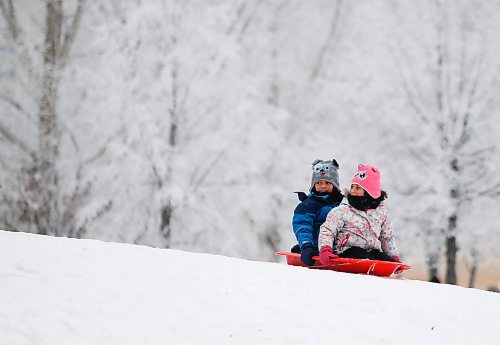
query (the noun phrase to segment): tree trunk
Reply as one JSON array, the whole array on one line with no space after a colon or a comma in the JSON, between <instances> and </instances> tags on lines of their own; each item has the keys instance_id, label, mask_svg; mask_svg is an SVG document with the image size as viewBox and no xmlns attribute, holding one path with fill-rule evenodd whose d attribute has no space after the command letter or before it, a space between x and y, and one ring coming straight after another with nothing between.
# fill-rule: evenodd
<instances>
[{"instance_id":1,"label":"tree trunk","mask_svg":"<svg viewBox=\"0 0 500 345\"><path fill-rule=\"evenodd\" d=\"M427 259L427 263L429 275L429 281L432 282L439 282L438 273L438 259L439 259L438 255L429 255Z\"/></svg>"},{"instance_id":2,"label":"tree trunk","mask_svg":"<svg viewBox=\"0 0 500 345\"><path fill-rule=\"evenodd\" d=\"M455 214L449 218L449 230L452 230L446 240L446 260L447 264L446 279L445 283L457 285L456 266L456 252L457 254L456 238L454 234L454 230L456 227L456 220L457 218Z\"/></svg>"},{"instance_id":3,"label":"tree trunk","mask_svg":"<svg viewBox=\"0 0 500 345\"><path fill-rule=\"evenodd\" d=\"M43 55L44 67L42 83L42 93L40 102L38 131L39 133L39 160L40 196L39 225L39 233L57 235L58 215L59 208L57 199L58 193L58 179L56 167L59 140L58 135L56 109L58 82L57 70L58 54L61 44L62 5L61 1L49 1L47 4L45 46Z\"/></svg>"},{"instance_id":4,"label":"tree trunk","mask_svg":"<svg viewBox=\"0 0 500 345\"><path fill-rule=\"evenodd\" d=\"M475 282L477 271L477 265L478 264L474 263L471 268L470 273L468 286L469 288L473 288L475 284Z\"/></svg>"},{"instance_id":5,"label":"tree trunk","mask_svg":"<svg viewBox=\"0 0 500 345\"><path fill-rule=\"evenodd\" d=\"M166 205L164 205L161 209L161 218L160 231L164 238L165 238L166 242L165 248L170 248L171 232L171 221L173 213L173 207L170 200L169 200Z\"/></svg>"},{"instance_id":6,"label":"tree trunk","mask_svg":"<svg viewBox=\"0 0 500 345\"><path fill-rule=\"evenodd\" d=\"M461 193L459 185L455 183L450 190L450 197L454 206L454 210L448 219L448 229L446 241L446 260L447 264L446 283L457 285L456 266L456 257L458 249L456 242L456 234ZM460 173L459 163L457 158L453 158L450 162L450 169L457 180Z\"/></svg>"},{"instance_id":7,"label":"tree trunk","mask_svg":"<svg viewBox=\"0 0 500 345\"><path fill-rule=\"evenodd\" d=\"M475 285L475 283L477 272L479 258L478 260L478 253L475 247L471 250L472 262L472 264L470 268L470 272L468 286L469 288L473 288Z\"/></svg>"},{"instance_id":8,"label":"tree trunk","mask_svg":"<svg viewBox=\"0 0 500 345\"><path fill-rule=\"evenodd\" d=\"M173 156L177 145L178 135L178 96L178 64L177 60L174 60L171 72L172 81L171 88L172 102L168 112L170 117L169 120L169 128L168 143L170 148L171 148L169 156L167 158L167 169L166 184L167 188L171 189L173 181L173 177L172 176L174 168L173 164L174 158ZM169 249L171 245L172 229L171 222L175 208L170 197L164 205L161 206L160 215L160 232L165 239L166 242L165 247ZM174 36L172 39L175 44L176 38Z\"/></svg>"}]
</instances>

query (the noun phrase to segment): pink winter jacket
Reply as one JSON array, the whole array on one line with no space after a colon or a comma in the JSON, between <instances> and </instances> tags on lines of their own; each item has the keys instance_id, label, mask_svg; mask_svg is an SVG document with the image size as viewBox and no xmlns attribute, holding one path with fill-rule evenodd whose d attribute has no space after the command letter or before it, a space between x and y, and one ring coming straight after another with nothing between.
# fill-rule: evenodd
<instances>
[{"instance_id":1,"label":"pink winter jacket","mask_svg":"<svg viewBox=\"0 0 500 345\"><path fill-rule=\"evenodd\" d=\"M336 255L351 247L359 247L366 250L377 249L392 257L398 255L391 220L385 207L382 202L376 209L369 209L365 211L361 211L354 208L345 201L343 203L329 212L324 223L321 225L318 242L318 246L320 250L325 246L332 246Z\"/></svg>"}]
</instances>

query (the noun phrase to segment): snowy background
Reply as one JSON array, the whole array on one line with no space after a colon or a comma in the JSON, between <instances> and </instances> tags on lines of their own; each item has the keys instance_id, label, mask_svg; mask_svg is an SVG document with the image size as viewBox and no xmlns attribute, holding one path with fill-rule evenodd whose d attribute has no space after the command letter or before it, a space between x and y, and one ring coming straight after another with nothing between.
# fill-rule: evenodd
<instances>
[{"instance_id":1,"label":"snowy background","mask_svg":"<svg viewBox=\"0 0 500 345\"><path fill-rule=\"evenodd\" d=\"M500 1L389 1L301 1L159 0L93 1L65 0L50 8L51 2L27 0L1 1L0 6L0 173L1 194L0 219L1 229L80 238L89 238L224 255L263 261L275 261L274 251L288 249L294 242L290 221L297 200L293 192L308 190L312 160L336 158L340 165L341 186L347 187L358 162L379 166L404 262L424 267L421 278L426 279L425 265L436 268L443 280L447 237L457 239L458 284L470 286L469 277L483 274L482 288L500 281L500 195L499 156L500 116Z\"/></svg>"},{"instance_id":2,"label":"snowy background","mask_svg":"<svg viewBox=\"0 0 500 345\"><path fill-rule=\"evenodd\" d=\"M407 280L399 280L327 271L312 270L275 263L258 262L207 254L190 253L171 249L160 249L127 244L106 243L93 240L79 240L0 231L0 250L2 257L0 268L0 345L117 344L203 344L210 345L239 344L320 344L345 343L360 345L369 343L396 344L470 344L497 345L500 341L498 322L500 318L500 294L449 285Z\"/></svg>"}]
</instances>

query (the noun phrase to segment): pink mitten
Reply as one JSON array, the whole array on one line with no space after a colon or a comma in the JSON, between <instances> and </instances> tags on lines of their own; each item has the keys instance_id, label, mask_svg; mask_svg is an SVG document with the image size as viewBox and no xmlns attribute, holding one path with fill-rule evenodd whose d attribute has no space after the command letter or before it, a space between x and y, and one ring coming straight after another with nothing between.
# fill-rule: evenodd
<instances>
[{"instance_id":1,"label":"pink mitten","mask_svg":"<svg viewBox=\"0 0 500 345\"><path fill-rule=\"evenodd\" d=\"M329 246L324 246L326 247L322 247L320 253L319 258L319 262L324 265L329 265L330 263L330 258L337 258L338 256L334 254L332 248Z\"/></svg>"}]
</instances>

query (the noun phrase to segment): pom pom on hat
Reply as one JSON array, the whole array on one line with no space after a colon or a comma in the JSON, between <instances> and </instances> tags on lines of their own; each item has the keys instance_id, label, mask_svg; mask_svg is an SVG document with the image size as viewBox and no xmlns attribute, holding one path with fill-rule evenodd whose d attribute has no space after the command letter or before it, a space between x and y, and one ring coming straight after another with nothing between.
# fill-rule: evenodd
<instances>
[{"instance_id":1,"label":"pom pom on hat","mask_svg":"<svg viewBox=\"0 0 500 345\"><path fill-rule=\"evenodd\" d=\"M353 178L350 184L357 184L362 188L372 197L376 199L381 196L380 177L380 172L376 167L369 165L358 164L358 169Z\"/></svg>"}]
</instances>

